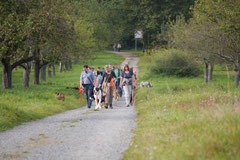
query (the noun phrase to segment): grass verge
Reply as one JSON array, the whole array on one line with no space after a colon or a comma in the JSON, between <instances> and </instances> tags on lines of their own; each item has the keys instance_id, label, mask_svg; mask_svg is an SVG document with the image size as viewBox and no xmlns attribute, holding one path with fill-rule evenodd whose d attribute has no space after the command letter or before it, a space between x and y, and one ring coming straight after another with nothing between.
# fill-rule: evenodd
<instances>
[{"instance_id":1,"label":"grass verge","mask_svg":"<svg viewBox=\"0 0 240 160\"><path fill-rule=\"evenodd\" d=\"M202 76L191 78L182 78L159 75L151 73L149 69L153 61L151 57L144 56L140 58L139 65L140 72L138 82L145 81L149 81L153 83L153 88L148 88L138 89L137 93L136 108L138 119L137 118L138 125L135 131L135 135L129 148L122 159L135 159L139 160L143 159L176 160L198 160L213 159L217 160L240 159L240 98L239 88L233 87L234 76L234 72L227 72L223 66L215 68L213 81L208 84L204 84Z\"/></svg>"},{"instance_id":2,"label":"grass verge","mask_svg":"<svg viewBox=\"0 0 240 160\"><path fill-rule=\"evenodd\" d=\"M0 131L3 131L25 122L42 118L68 110L75 109L85 105L85 98L83 98L83 102L84 103L80 104L78 91L74 90L68 90L64 88L78 86L79 78L82 71L82 63L73 65L72 71L65 71L62 73L57 72L55 76L51 78L47 78L47 82L43 82L39 85L33 85L33 71L31 72L30 87L28 88L22 88L22 68L13 71L13 90L4 90L0 89ZM110 53L99 52L95 54L95 58L93 61L89 61L88 65L97 67L98 66L102 67L109 63L119 63L123 61L123 57ZM55 99L55 92L60 92L65 94L66 98L65 102L60 101ZM55 69L58 71L58 68ZM1 84L1 78L0 81Z\"/></svg>"}]
</instances>

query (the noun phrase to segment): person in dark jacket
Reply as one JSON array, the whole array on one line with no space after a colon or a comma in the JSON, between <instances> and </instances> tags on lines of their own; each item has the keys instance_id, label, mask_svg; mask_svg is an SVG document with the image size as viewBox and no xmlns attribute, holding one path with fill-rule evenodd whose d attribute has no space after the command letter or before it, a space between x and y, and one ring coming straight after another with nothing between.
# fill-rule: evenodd
<instances>
[{"instance_id":1,"label":"person in dark jacket","mask_svg":"<svg viewBox=\"0 0 240 160\"><path fill-rule=\"evenodd\" d=\"M104 93L105 91L106 97L106 102L105 107L107 110L108 106L112 109L113 109L112 103L113 99L113 89L114 85L111 83L115 81L116 77L115 73L114 72L110 70L109 66L107 66L105 67L106 71L103 75L103 79L101 83L103 83L101 84L105 83L106 85L106 86L105 88L103 84L103 91Z\"/></svg>"}]
</instances>

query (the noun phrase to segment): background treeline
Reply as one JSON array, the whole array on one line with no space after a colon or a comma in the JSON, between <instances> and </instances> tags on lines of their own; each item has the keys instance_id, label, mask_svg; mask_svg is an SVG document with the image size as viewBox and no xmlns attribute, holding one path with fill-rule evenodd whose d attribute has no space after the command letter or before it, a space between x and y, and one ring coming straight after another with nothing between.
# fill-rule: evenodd
<instances>
[{"instance_id":1,"label":"background treeline","mask_svg":"<svg viewBox=\"0 0 240 160\"><path fill-rule=\"evenodd\" d=\"M11 0L4 1L0 0L0 55L2 71L2 88L7 89L12 89L12 71L18 67L18 66L24 68L23 77L23 87L28 87L31 70L34 70L34 77L33 84L40 84L39 78L46 82L46 70L47 68L49 77L55 74L55 65L59 63L59 72L62 72L64 66L67 71L72 68L72 62L85 61L94 58L91 53L95 51L104 49L122 36L121 24L123 25L119 19L124 19L123 14L118 14L118 6L114 4L118 1L103 2L96 0Z\"/></svg>"},{"instance_id":2,"label":"background treeline","mask_svg":"<svg viewBox=\"0 0 240 160\"><path fill-rule=\"evenodd\" d=\"M207 82L212 80L214 68L215 64L225 65L229 70L233 69L235 72L235 78L234 85L238 87L240 76L240 15L240 1L234 0L227 1L223 0L213 1L215 0L188 0L176 1L178 0L168 1L163 0L159 1L136 0L136 1L131 0L126 2L128 8L127 12L128 25L136 30L143 30L143 36L142 43L144 52L149 55L156 53L154 58L155 62L151 70L156 73L163 73L168 75L189 76L197 76L201 74L199 65L204 64L205 71L204 74L204 81ZM157 50L164 48L168 49L168 53ZM128 42L130 37L128 37Z\"/></svg>"},{"instance_id":3,"label":"background treeline","mask_svg":"<svg viewBox=\"0 0 240 160\"><path fill-rule=\"evenodd\" d=\"M31 69L34 70L34 84L39 84L39 74L42 80L46 80L46 69L48 69L50 75L55 69L55 64L59 64L59 69L61 73L63 66L67 70L71 69L71 62L86 61L89 59L94 58L91 53L95 51L110 48L115 44L121 42L123 49L128 49L134 46L134 34L136 30L143 30L143 38L139 40L138 44L142 46L143 52L149 55L153 54L158 48L175 48L169 54L157 55L155 65L151 69L157 73L177 74L181 76L196 76L200 74L199 69L195 68L201 63L205 65L205 82L211 81L214 64L220 64L224 63L233 65L236 72L235 85L239 85L240 69L239 57L240 23L240 1L234 0L225 1L223 0L216 1L210 0L173 0L169 1L163 0L58 0L9 0L0 2L0 56L2 67L2 84L3 88L12 88L12 70L18 66L24 67L23 80L23 87L29 86L29 77ZM163 60L166 55L170 57ZM168 68L167 71L161 67ZM185 69L180 69L182 65ZM178 59L181 57L189 57L185 58ZM177 54L181 56L174 56Z\"/></svg>"}]
</instances>

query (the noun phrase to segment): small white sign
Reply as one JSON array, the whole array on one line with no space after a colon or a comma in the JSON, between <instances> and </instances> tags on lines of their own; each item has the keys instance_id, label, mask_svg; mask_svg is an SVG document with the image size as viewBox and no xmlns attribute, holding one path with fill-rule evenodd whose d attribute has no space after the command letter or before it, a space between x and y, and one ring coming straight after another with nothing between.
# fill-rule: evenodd
<instances>
[{"instance_id":1,"label":"small white sign","mask_svg":"<svg viewBox=\"0 0 240 160\"><path fill-rule=\"evenodd\" d=\"M143 32L141 31L136 31L135 33L135 37L136 39L143 38Z\"/></svg>"}]
</instances>

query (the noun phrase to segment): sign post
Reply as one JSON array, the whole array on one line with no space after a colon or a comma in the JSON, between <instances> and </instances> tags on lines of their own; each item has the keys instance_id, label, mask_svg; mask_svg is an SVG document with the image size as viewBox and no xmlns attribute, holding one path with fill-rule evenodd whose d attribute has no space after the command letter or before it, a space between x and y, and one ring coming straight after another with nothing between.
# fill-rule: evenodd
<instances>
[{"instance_id":1,"label":"sign post","mask_svg":"<svg viewBox=\"0 0 240 160\"><path fill-rule=\"evenodd\" d=\"M139 30L135 32L135 49L137 52L137 39L143 38L143 32Z\"/></svg>"}]
</instances>

